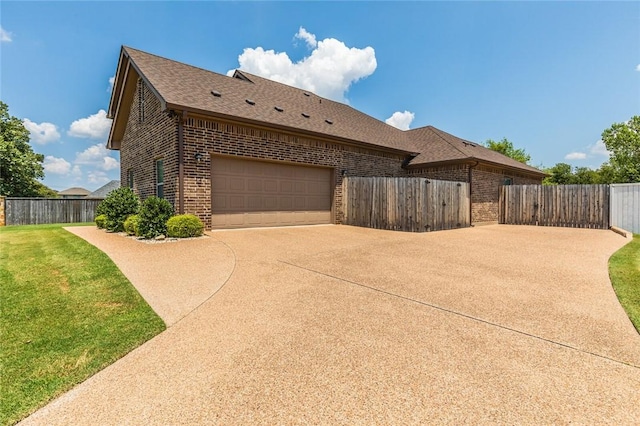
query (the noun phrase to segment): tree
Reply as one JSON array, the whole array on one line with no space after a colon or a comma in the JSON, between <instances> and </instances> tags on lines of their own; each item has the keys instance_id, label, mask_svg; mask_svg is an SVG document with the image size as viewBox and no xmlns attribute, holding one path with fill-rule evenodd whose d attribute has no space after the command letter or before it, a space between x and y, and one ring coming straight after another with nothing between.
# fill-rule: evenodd
<instances>
[{"instance_id":1,"label":"tree","mask_svg":"<svg viewBox=\"0 0 640 426\"><path fill-rule=\"evenodd\" d=\"M8 106L0 100L0 195L11 196L44 196L50 189L37 180L44 177L44 171L42 163L45 155L34 153L29 142L29 133L20 119L9 115Z\"/></svg>"},{"instance_id":2,"label":"tree","mask_svg":"<svg viewBox=\"0 0 640 426\"><path fill-rule=\"evenodd\" d=\"M526 153L524 149L515 149L513 143L506 138L503 138L501 141L497 142L490 139L485 142L485 146L490 149L500 153L504 155L522 163L527 164L531 160L531 156Z\"/></svg>"},{"instance_id":3,"label":"tree","mask_svg":"<svg viewBox=\"0 0 640 426\"><path fill-rule=\"evenodd\" d=\"M543 171L550 175L543 180L543 184L550 185L556 185L571 184L573 180L572 168L569 164L565 163L557 163L556 165Z\"/></svg>"},{"instance_id":4,"label":"tree","mask_svg":"<svg viewBox=\"0 0 640 426\"><path fill-rule=\"evenodd\" d=\"M580 167L572 168L568 163L558 163L554 166L543 170L549 175L543 180L543 184L549 185L584 184L607 184L620 182L616 176L615 171L611 165L607 163L603 163L599 169L595 170L585 167Z\"/></svg>"},{"instance_id":5,"label":"tree","mask_svg":"<svg viewBox=\"0 0 640 426\"><path fill-rule=\"evenodd\" d=\"M611 153L610 160L610 165L614 170L617 178L623 182L640 182L640 116L633 116L630 120L625 123L614 123L610 128L605 130L602 134L602 140L606 147Z\"/></svg>"}]
</instances>

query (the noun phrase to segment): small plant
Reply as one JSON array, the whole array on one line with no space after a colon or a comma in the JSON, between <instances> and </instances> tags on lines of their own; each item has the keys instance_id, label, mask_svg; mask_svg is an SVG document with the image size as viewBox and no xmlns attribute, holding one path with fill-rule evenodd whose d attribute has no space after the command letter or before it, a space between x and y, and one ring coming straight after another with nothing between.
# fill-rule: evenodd
<instances>
[{"instance_id":1,"label":"small plant","mask_svg":"<svg viewBox=\"0 0 640 426\"><path fill-rule=\"evenodd\" d=\"M100 214L95 217L95 221L96 225L99 229L105 229L106 225L107 217L105 214Z\"/></svg>"},{"instance_id":2,"label":"small plant","mask_svg":"<svg viewBox=\"0 0 640 426\"><path fill-rule=\"evenodd\" d=\"M139 234L146 238L153 238L162 235L166 235L167 231L167 221L173 214L173 206L166 200L155 196L151 196L143 201L139 213Z\"/></svg>"},{"instance_id":3,"label":"small plant","mask_svg":"<svg viewBox=\"0 0 640 426\"><path fill-rule=\"evenodd\" d=\"M140 206L140 200L131 189L127 187L121 187L110 192L105 199L98 205L97 210L98 215L106 215L106 229L115 232L120 232L124 230L124 222L130 215L137 214Z\"/></svg>"},{"instance_id":4,"label":"small plant","mask_svg":"<svg viewBox=\"0 0 640 426\"><path fill-rule=\"evenodd\" d=\"M139 215L130 215L125 221L123 225L124 229L124 230L128 235L133 236L139 236L139 226L140 220Z\"/></svg>"},{"instance_id":5,"label":"small plant","mask_svg":"<svg viewBox=\"0 0 640 426\"><path fill-rule=\"evenodd\" d=\"M184 214L182 215L177 215L170 218L167 222L167 237L181 238L196 237L203 235L204 226L201 220L197 216L190 214Z\"/></svg>"}]
</instances>

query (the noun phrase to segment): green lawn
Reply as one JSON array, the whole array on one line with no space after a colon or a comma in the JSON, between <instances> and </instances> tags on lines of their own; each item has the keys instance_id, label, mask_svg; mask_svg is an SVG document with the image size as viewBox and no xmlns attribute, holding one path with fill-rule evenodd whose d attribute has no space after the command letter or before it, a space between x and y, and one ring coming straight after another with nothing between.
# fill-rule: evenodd
<instances>
[{"instance_id":1,"label":"green lawn","mask_svg":"<svg viewBox=\"0 0 640 426\"><path fill-rule=\"evenodd\" d=\"M0 227L0 402L0 424L13 424L122 356L165 329L165 325L108 257L96 248L62 228L68 224Z\"/></svg>"},{"instance_id":2,"label":"green lawn","mask_svg":"<svg viewBox=\"0 0 640 426\"><path fill-rule=\"evenodd\" d=\"M611 282L619 300L636 329L640 332L640 235L635 234L633 240L612 255L609 261L609 271Z\"/></svg>"}]
</instances>

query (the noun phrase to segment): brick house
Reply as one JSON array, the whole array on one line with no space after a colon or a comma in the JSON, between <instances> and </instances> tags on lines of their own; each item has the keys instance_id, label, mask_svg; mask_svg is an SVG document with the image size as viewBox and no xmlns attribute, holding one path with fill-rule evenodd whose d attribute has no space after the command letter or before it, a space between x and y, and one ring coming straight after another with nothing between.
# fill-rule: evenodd
<instances>
[{"instance_id":1,"label":"brick house","mask_svg":"<svg viewBox=\"0 0 640 426\"><path fill-rule=\"evenodd\" d=\"M312 93L240 71L226 76L129 48L122 47L108 113L113 120L107 144L108 149L120 150L122 185L128 185L143 198L158 194L172 203L176 211L197 214L208 228L216 228L331 223L341 223L342 182L343 176L407 176L471 182L472 222L497 221L499 187L504 184L540 183L545 173L476 144L456 137L431 126L402 131L341 103L322 98Z\"/></svg>"}]
</instances>

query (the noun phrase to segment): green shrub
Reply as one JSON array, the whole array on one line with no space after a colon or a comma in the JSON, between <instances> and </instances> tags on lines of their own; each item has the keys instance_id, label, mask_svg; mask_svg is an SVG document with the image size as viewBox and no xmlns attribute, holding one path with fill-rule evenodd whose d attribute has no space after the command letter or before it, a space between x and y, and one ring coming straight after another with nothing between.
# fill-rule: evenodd
<instances>
[{"instance_id":1,"label":"green shrub","mask_svg":"<svg viewBox=\"0 0 640 426\"><path fill-rule=\"evenodd\" d=\"M139 231L140 235L146 238L153 238L160 235L166 235L167 231L167 221L173 214L173 208L167 200L155 196L151 196L143 201L139 213Z\"/></svg>"},{"instance_id":2,"label":"green shrub","mask_svg":"<svg viewBox=\"0 0 640 426\"><path fill-rule=\"evenodd\" d=\"M167 222L167 236L171 237L180 238L197 237L203 235L204 226L201 220L197 216L190 214L184 214L182 215L177 215L170 218Z\"/></svg>"},{"instance_id":3,"label":"green shrub","mask_svg":"<svg viewBox=\"0 0 640 426\"><path fill-rule=\"evenodd\" d=\"M125 221L123 225L124 229L124 230L128 235L132 236L136 236L140 235L139 232L139 224L140 220L139 215L130 215Z\"/></svg>"},{"instance_id":4,"label":"green shrub","mask_svg":"<svg viewBox=\"0 0 640 426\"><path fill-rule=\"evenodd\" d=\"M96 225L99 229L104 229L106 226L107 216L104 214L100 214L95 217L95 221Z\"/></svg>"},{"instance_id":5,"label":"green shrub","mask_svg":"<svg viewBox=\"0 0 640 426\"><path fill-rule=\"evenodd\" d=\"M111 191L103 201L97 206L97 214L106 216L106 229L115 232L120 232L124 230L124 222L129 215L137 214L140 206L139 199L131 189L127 187L122 187Z\"/></svg>"}]
</instances>

